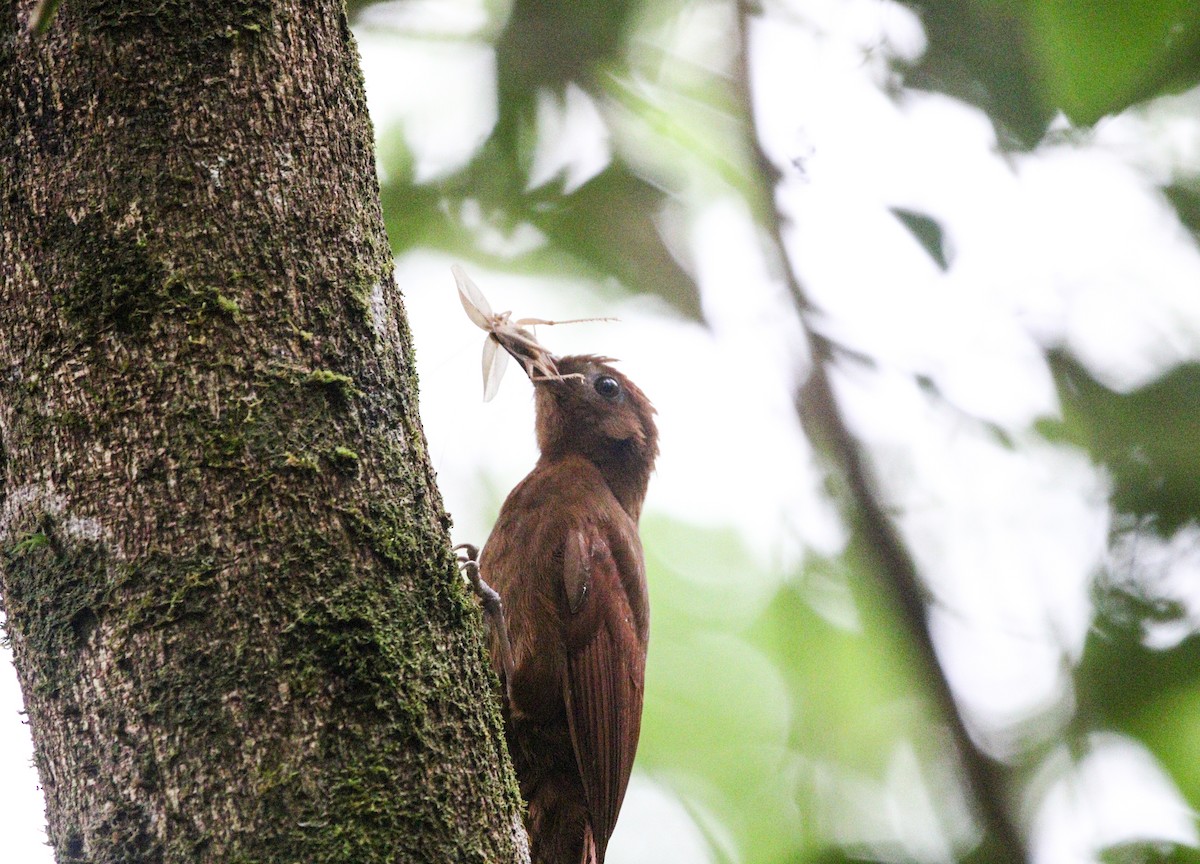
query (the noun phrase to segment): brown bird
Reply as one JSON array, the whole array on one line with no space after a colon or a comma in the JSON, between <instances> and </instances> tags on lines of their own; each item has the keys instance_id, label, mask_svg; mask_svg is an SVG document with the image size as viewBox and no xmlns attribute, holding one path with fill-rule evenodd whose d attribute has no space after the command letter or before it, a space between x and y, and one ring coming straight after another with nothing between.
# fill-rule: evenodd
<instances>
[{"instance_id":1,"label":"brown bird","mask_svg":"<svg viewBox=\"0 0 1200 864\"><path fill-rule=\"evenodd\" d=\"M589 356L554 357L524 329L508 324L491 330L491 337L523 364L535 386L537 439L541 455L533 471L508 495L478 563L483 579L497 591L504 609L490 635L491 658L503 685L506 735L527 811L533 864L601 864L624 797L639 739L649 618L647 590L638 522L658 448L653 406L639 388L612 367L608 358Z\"/></svg>"}]
</instances>

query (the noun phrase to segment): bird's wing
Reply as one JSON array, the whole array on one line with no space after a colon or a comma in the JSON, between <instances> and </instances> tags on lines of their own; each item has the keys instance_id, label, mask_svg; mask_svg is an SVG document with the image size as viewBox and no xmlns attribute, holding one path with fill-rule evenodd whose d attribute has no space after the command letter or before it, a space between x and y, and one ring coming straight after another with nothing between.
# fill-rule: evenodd
<instances>
[{"instance_id":1,"label":"bird's wing","mask_svg":"<svg viewBox=\"0 0 1200 864\"><path fill-rule=\"evenodd\" d=\"M564 553L564 583L571 612L566 623L567 662L565 672L564 695L570 735L601 861L628 783L639 735L644 682L645 648L636 630L616 560L628 560L628 555L615 555L608 538L593 524L572 530ZM602 595L610 602L595 602Z\"/></svg>"}]
</instances>

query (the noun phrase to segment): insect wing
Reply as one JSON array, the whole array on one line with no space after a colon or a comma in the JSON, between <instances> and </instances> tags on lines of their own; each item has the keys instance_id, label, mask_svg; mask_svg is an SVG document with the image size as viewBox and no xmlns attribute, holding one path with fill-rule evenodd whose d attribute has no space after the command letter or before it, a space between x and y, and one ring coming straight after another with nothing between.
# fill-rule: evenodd
<instances>
[{"instance_id":1,"label":"insect wing","mask_svg":"<svg viewBox=\"0 0 1200 864\"><path fill-rule=\"evenodd\" d=\"M493 315L490 305L481 291L460 265L454 264L451 269L456 281L460 301L470 320L482 329L491 331Z\"/></svg>"},{"instance_id":2,"label":"insect wing","mask_svg":"<svg viewBox=\"0 0 1200 864\"><path fill-rule=\"evenodd\" d=\"M502 349L498 341L489 335L485 341L482 358L482 365L485 403L491 400L497 392L508 363L508 353Z\"/></svg>"}]
</instances>

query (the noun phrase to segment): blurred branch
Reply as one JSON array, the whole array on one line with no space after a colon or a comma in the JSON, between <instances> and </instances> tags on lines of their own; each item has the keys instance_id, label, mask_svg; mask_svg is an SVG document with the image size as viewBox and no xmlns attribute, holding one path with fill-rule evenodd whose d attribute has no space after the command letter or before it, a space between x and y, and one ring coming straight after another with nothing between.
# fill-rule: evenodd
<instances>
[{"instance_id":1,"label":"blurred branch","mask_svg":"<svg viewBox=\"0 0 1200 864\"><path fill-rule=\"evenodd\" d=\"M988 861L1021 864L1028 860L1022 836L1011 816L1007 802L1005 766L985 754L973 741L961 711L938 660L930 629L922 582L916 566L880 500L860 446L847 427L832 390L830 372L838 347L810 325L815 309L790 263L782 236L783 217L773 202L773 192L783 175L762 149L755 125L749 69L749 18L757 12L748 0L739 0L740 88L751 127L748 131L769 206L761 208L780 261L781 269L811 344L813 366L797 408L804 430L829 459L846 484L854 530L908 634L918 660L926 673L933 695L948 723L979 818L994 844Z\"/></svg>"}]
</instances>

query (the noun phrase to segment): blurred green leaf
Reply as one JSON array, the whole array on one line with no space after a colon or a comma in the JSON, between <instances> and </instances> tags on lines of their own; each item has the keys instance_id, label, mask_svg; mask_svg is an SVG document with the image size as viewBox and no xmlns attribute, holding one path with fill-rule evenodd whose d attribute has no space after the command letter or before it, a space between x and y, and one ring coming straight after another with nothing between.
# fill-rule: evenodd
<instances>
[{"instance_id":1,"label":"blurred green leaf","mask_svg":"<svg viewBox=\"0 0 1200 864\"><path fill-rule=\"evenodd\" d=\"M587 88L599 67L617 58L621 52L630 17L640 5L630 0L515 0L505 30L497 44L497 61L501 93L526 98L542 87L560 90L571 81Z\"/></svg>"},{"instance_id":2,"label":"blurred green leaf","mask_svg":"<svg viewBox=\"0 0 1200 864\"><path fill-rule=\"evenodd\" d=\"M1111 612L1111 600L1101 599L1102 612L1086 641L1083 655L1075 671L1075 679L1081 703L1081 713L1098 728L1109 728L1141 736L1144 720L1158 717L1160 699L1170 692L1200 686L1200 637L1193 637L1168 650L1154 650L1144 645L1142 623Z\"/></svg>"},{"instance_id":3,"label":"blurred green leaf","mask_svg":"<svg viewBox=\"0 0 1200 864\"><path fill-rule=\"evenodd\" d=\"M353 19L357 17L366 7L372 5L377 0L346 0L346 7L347 15Z\"/></svg>"},{"instance_id":4,"label":"blurred green leaf","mask_svg":"<svg viewBox=\"0 0 1200 864\"><path fill-rule=\"evenodd\" d=\"M1141 2L1096 2L1092 0L1028 0L1030 38L1045 76L1048 97L1074 122L1087 125L1143 99L1196 83L1200 78L1200 6L1199 0L1145 0Z\"/></svg>"},{"instance_id":5,"label":"blurred green leaf","mask_svg":"<svg viewBox=\"0 0 1200 864\"><path fill-rule=\"evenodd\" d=\"M1155 529L1167 536L1188 520L1200 519L1200 460L1197 456L1197 443L1200 439L1200 364L1182 364L1154 383L1128 394L1120 394L1095 381L1082 365L1061 353L1051 357L1063 411L1063 421L1043 422L1039 428L1051 437L1064 439L1083 446L1112 473L1114 484L1112 502L1119 511L1152 519Z\"/></svg>"},{"instance_id":6,"label":"blurred green leaf","mask_svg":"<svg viewBox=\"0 0 1200 864\"><path fill-rule=\"evenodd\" d=\"M1029 149L1041 139L1058 109L1076 124L1087 125L1145 99L1186 88L1200 81L1200 0L1149 0L1145 2L1096 2L1092 0L907 0L906 5L919 12L928 40L928 49L906 73L907 85L946 93L981 107L994 122L1002 144Z\"/></svg>"},{"instance_id":7,"label":"blurred green leaf","mask_svg":"<svg viewBox=\"0 0 1200 864\"><path fill-rule=\"evenodd\" d=\"M771 578L755 568L736 533L728 529L704 529L660 518L646 520L642 531L647 550L672 549L671 559L648 559L653 629L647 669L646 698L637 766L674 786L685 797L701 801L733 835L745 861L790 860L805 847L795 800L795 755L787 748L791 709L785 682L772 657L745 634L769 594Z\"/></svg>"},{"instance_id":8,"label":"blurred green leaf","mask_svg":"<svg viewBox=\"0 0 1200 864\"><path fill-rule=\"evenodd\" d=\"M381 188L381 196L384 218L393 252L397 256L410 249L425 245L437 248L453 248L459 245L453 238L458 238L461 243L463 231L439 205L442 199L435 188L417 186L403 181L384 184Z\"/></svg>"},{"instance_id":9,"label":"blurred green leaf","mask_svg":"<svg viewBox=\"0 0 1200 864\"><path fill-rule=\"evenodd\" d=\"M627 35L642 4L621 0L516 0L496 48L500 116L481 164L472 168L470 189L491 206L503 208L542 231L556 249L569 255L601 281L616 280L632 291L656 293L688 317L699 320L701 313L696 285L667 248L655 223L667 201L664 191L633 171L616 156L607 168L566 196L557 182L536 190L527 190L528 171L537 137L535 104L540 90L560 94L572 82L597 99L602 97L609 70L620 65ZM481 186L493 194L480 193Z\"/></svg>"},{"instance_id":10,"label":"blurred green leaf","mask_svg":"<svg viewBox=\"0 0 1200 864\"><path fill-rule=\"evenodd\" d=\"M702 316L698 293L694 281L667 249L656 223L665 202L664 193L634 174L619 162L615 162L572 194L547 201L529 214L531 222L545 233L556 247L570 253L597 273L606 274L635 290L657 294L686 316L698 321Z\"/></svg>"},{"instance_id":11,"label":"blurred green leaf","mask_svg":"<svg viewBox=\"0 0 1200 864\"><path fill-rule=\"evenodd\" d=\"M590 93L598 93L600 72L618 61L631 14L639 5L627 0L515 0L506 25L496 44L497 83L499 98L499 118L492 136L492 145L500 148L506 158L520 165L523 177L535 138L535 106L540 90L561 94L570 82Z\"/></svg>"},{"instance_id":12,"label":"blurred green leaf","mask_svg":"<svg viewBox=\"0 0 1200 864\"><path fill-rule=\"evenodd\" d=\"M1200 236L1200 178L1193 178L1189 180L1172 184L1163 188L1163 193L1174 208L1182 223L1195 235Z\"/></svg>"},{"instance_id":13,"label":"blurred green leaf","mask_svg":"<svg viewBox=\"0 0 1200 864\"><path fill-rule=\"evenodd\" d=\"M632 2L518 0L496 45L498 84L498 119L491 134L465 169L441 181L418 186L411 181L411 159L398 132L385 136L381 152L389 179L382 191L385 217L395 253L418 246L434 247L513 271L552 271L573 273L601 284L617 284L630 291L656 293L684 315L698 321L702 315L695 281L669 250L657 225L670 195L615 156L606 168L567 194L559 180L529 189L529 170L538 141L537 102L539 91L559 95L572 82L600 101L611 69L619 63L630 16L640 7ZM535 228L543 242L506 244L506 239Z\"/></svg>"},{"instance_id":14,"label":"blurred green leaf","mask_svg":"<svg viewBox=\"0 0 1200 864\"><path fill-rule=\"evenodd\" d=\"M1113 846L1101 851L1099 858L1103 864L1197 864L1200 860L1200 850L1172 843L1156 843L1140 841Z\"/></svg>"},{"instance_id":15,"label":"blurred green leaf","mask_svg":"<svg viewBox=\"0 0 1200 864\"><path fill-rule=\"evenodd\" d=\"M416 186L404 181L388 183L381 192L389 235L395 254L417 246L439 248L513 272L554 272L591 278L601 285L616 283L630 291L657 294L683 315L697 321L702 315L696 283L668 251L656 224L664 199L662 193L616 162L572 194L564 195L552 188L529 193L494 182L472 187L461 177L437 186ZM533 248L508 254L480 243L480 227L464 224L464 206L468 206L496 237L511 236L522 227L537 229L546 239ZM477 176L484 163L476 163L470 176Z\"/></svg>"},{"instance_id":16,"label":"blurred green leaf","mask_svg":"<svg viewBox=\"0 0 1200 864\"><path fill-rule=\"evenodd\" d=\"M1109 728L1128 734L1147 744L1193 807L1200 806L1200 635L1193 635L1168 650L1154 650L1144 644L1142 620L1137 617L1139 606L1116 605L1112 597L1099 600L1100 615L1086 642L1084 654L1075 672L1078 714L1091 728Z\"/></svg>"},{"instance_id":17,"label":"blurred green leaf","mask_svg":"<svg viewBox=\"0 0 1200 864\"><path fill-rule=\"evenodd\" d=\"M1147 702L1133 727L1142 739L1164 766L1192 808L1200 807L1200 683L1193 680L1190 686L1177 686L1158 693ZM1187 653L1194 663L1200 653L1193 645Z\"/></svg>"},{"instance_id":18,"label":"blurred green leaf","mask_svg":"<svg viewBox=\"0 0 1200 864\"><path fill-rule=\"evenodd\" d=\"M886 610L876 606L870 594L859 598L867 603L861 630L853 631L836 627L813 611L796 587L782 587L755 631L755 641L780 663L795 699L795 722L790 743L811 758L827 760L880 777L897 743L912 733L926 731L930 716L912 708L921 688L907 659L907 647Z\"/></svg>"},{"instance_id":19,"label":"blurred green leaf","mask_svg":"<svg viewBox=\"0 0 1200 864\"><path fill-rule=\"evenodd\" d=\"M944 232L940 223L928 215L904 208L894 207L888 210L904 225L941 270L946 271L949 266L949 262Z\"/></svg>"},{"instance_id":20,"label":"blurred green leaf","mask_svg":"<svg viewBox=\"0 0 1200 864\"><path fill-rule=\"evenodd\" d=\"M620 110L639 146L626 146L632 157L649 164L666 178L663 185L682 187L707 180L709 185L721 183L749 199L764 192L752 148L753 134L731 82L713 71L693 75L685 88L677 81L671 87L650 85L635 66L630 75L611 75L606 80L605 93Z\"/></svg>"},{"instance_id":21,"label":"blurred green leaf","mask_svg":"<svg viewBox=\"0 0 1200 864\"><path fill-rule=\"evenodd\" d=\"M1040 140L1053 117L1054 111L1043 91L1029 41L1024 15L1018 0L908 0L904 3L919 13L928 41L927 49L917 62L905 70L906 85L911 87L945 93L977 106L986 112L993 122L1002 145L1019 148L1031 148Z\"/></svg>"}]
</instances>

